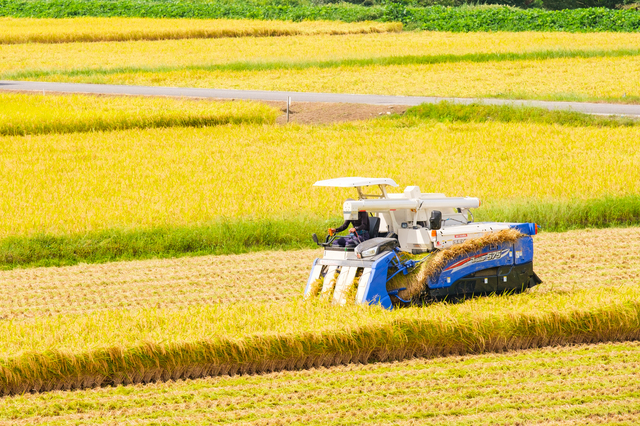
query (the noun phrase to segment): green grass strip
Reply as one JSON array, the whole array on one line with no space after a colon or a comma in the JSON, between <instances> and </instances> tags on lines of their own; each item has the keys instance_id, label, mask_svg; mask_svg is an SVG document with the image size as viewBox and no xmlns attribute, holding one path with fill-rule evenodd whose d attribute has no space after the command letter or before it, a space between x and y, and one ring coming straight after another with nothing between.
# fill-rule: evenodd
<instances>
[{"instance_id":1,"label":"green grass strip","mask_svg":"<svg viewBox=\"0 0 640 426\"><path fill-rule=\"evenodd\" d=\"M203 255L233 254L264 250L312 248L311 233L322 236L328 227L340 222L340 218L329 220L297 216L289 219L224 219L210 224L175 227L168 226L145 230L106 230L77 235L54 235L12 236L0 240L0 269L12 269L18 267L61 266L82 263L100 263L112 261ZM490 200L474 213L476 221L521 222L538 223L544 231L563 231L572 229L635 226L640 224L640 194L626 197L610 197L588 200L545 201L535 200Z\"/></svg>"},{"instance_id":2,"label":"green grass strip","mask_svg":"<svg viewBox=\"0 0 640 426\"><path fill-rule=\"evenodd\" d=\"M424 104L409 108L404 115L404 119L435 120L442 122L491 122L520 123L525 122L543 124L554 124L566 126L583 127L591 126L602 127L623 127L640 125L640 121L632 118L599 116L572 111L550 110L543 108L524 106L498 105L490 105L475 103L467 105L444 101L434 104Z\"/></svg>"},{"instance_id":3,"label":"green grass strip","mask_svg":"<svg viewBox=\"0 0 640 426\"><path fill-rule=\"evenodd\" d=\"M315 68L363 67L372 66L419 65L446 63L472 62L477 63L511 61L544 60L567 58L606 58L636 56L640 55L640 49L592 50L547 50L527 52L481 53L472 53L460 55L451 54L431 55L410 55L373 58L302 61L241 61L223 64L180 66L141 67L90 68L67 70L23 70L1 74L0 78L21 80L28 79L36 79L59 75L72 77L83 76L106 75L138 73L164 73L180 71L239 71L300 70Z\"/></svg>"},{"instance_id":4,"label":"green grass strip","mask_svg":"<svg viewBox=\"0 0 640 426\"><path fill-rule=\"evenodd\" d=\"M81 263L100 263L112 261L157 258L170 258L184 256L233 254L264 250L308 248L312 246L310 234L328 228L330 223L323 220L298 217L290 219L251 220L247 219L224 219L204 225L161 227L145 230L112 230L92 232L79 235L37 235L29 237L10 237L0 240L0 269L9 269L17 267L59 266Z\"/></svg>"},{"instance_id":5,"label":"green grass strip","mask_svg":"<svg viewBox=\"0 0 640 426\"><path fill-rule=\"evenodd\" d=\"M18 394L33 390L69 389L239 373L252 373L335 365L461 354L480 353L560 345L632 340L640 338L640 289L629 287L566 293L537 293L472 300L458 305L438 304L422 308L412 308L387 311L374 306L331 306L316 300L305 302L298 300L279 304L276 311L273 306L248 303L234 306L212 305L176 311L147 309L138 311L115 310L89 314L38 318L32 321L0 323L3 355L0 359L0 394Z\"/></svg>"}]
</instances>

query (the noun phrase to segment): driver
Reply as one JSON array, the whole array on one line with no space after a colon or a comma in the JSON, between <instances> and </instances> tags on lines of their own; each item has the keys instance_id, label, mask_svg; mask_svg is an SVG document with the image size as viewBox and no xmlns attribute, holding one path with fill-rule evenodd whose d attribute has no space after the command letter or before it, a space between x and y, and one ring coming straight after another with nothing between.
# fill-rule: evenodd
<instances>
[{"instance_id":1,"label":"driver","mask_svg":"<svg viewBox=\"0 0 640 426\"><path fill-rule=\"evenodd\" d=\"M368 230L369 230L369 218L367 212L363 210L358 212L358 220L347 220L338 228L329 228L329 234L332 235L343 231L351 225L353 226L349 230L349 235L340 238L332 243L333 245L343 247L353 247L370 238Z\"/></svg>"}]
</instances>

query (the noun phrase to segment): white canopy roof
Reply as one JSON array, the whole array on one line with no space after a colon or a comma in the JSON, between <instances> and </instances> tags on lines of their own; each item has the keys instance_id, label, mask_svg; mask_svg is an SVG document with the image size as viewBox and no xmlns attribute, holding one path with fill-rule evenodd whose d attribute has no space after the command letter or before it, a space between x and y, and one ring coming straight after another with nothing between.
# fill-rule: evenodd
<instances>
[{"instance_id":1,"label":"white canopy roof","mask_svg":"<svg viewBox=\"0 0 640 426\"><path fill-rule=\"evenodd\" d=\"M395 187L399 186L392 179L388 178L374 178L352 177L342 177L344 178L339 178L324 180L316 182L313 186L336 187L358 187L376 185L387 185Z\"/></svg>"}]
</instances>

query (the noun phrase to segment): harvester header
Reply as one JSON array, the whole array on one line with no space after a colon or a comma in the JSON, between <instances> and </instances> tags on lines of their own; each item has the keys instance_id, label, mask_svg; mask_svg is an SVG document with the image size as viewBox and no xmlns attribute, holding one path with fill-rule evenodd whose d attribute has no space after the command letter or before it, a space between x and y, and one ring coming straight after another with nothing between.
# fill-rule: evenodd
<instances>
[{"instance_id":1,"label":"harvester header","mask_svg":"<svg viewBox=\"0 0 640 426\"><path fill-rule=\"evenodd\" d=\"M368 231L338 241L350 242L342 246L337 244L335 235L329 235L322 244L314 233L314 241L324 248L323 257L315 260L305 291L306 296L332 293L334 303L344 303L353 296L349 290L356 286L355 303L379 303L388 308L399 305L421 303L428 299L523 290L541 282L533 270L533 242L531 235L537 234L537 225L530 223L475 222L471 210L480 206L479 198L472 197L449 197L441 193L421 193L419 186L409 186L401 193L389 193L386 188L399 186L390 178L377 178L346 177L315 182L314 186L345 188L356 188L358 199L347 199L343 204L344 230L351 222L361 224L364 212ZM455 248L458 254L437 268L438 273L423 278L419 290L396 287L393 278L400 274L407 275L433 261L436 253Z\"/></svg>"}]
</instances>

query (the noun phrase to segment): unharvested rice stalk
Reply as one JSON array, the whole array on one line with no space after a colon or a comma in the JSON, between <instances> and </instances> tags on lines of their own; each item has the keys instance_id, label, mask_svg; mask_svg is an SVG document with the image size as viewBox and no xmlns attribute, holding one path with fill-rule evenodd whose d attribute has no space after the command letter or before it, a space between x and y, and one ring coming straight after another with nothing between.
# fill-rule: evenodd
<instances>
[{"instance_id":1,"label":"unharvested rice stalk","mask_svg":"<svg viewBox=\"0 0 640 426\"><path fill-rule=\"evenodd\" d=\"M336 308L323 303L293 301L274 307L269 305L253 306L249 304L230 307L202 307L179 311L145 310L131 312L113 311L80 316L47 317L33 321L0 323L0 393L4 395L26 392L89 387L110 384L126 384L217 375L253 373L367 362L510 350L547 346L640 339L640 290L630 287L623 289L606 289L568 294L554 293L485 298L458 305L438 304L423 308L403 309L390 312L379 308L349 305Z\"/></svg>"},{"instance_id":2,"label":"unharvested rice stalk","mask_svg":"<svg viewBox=\"0 0 640 426\"><path fill-rule=\"evenodd\" d=\"M273 124L278 114L277 110L262 103L241 101L225 102L189 99L111 96L58 95L0 93L0 136L20 136L36 134L111 131L135 128L149 128L183 126L196 127L249 123L258 124Z\"/></svg>"},{"instance_id":3,"label":"unharvested rice stalk","mask_svg":"<svg viewBox=\"0 0 640 426\"><path fill-rule=\"evenodd\" d=\"M443 63L420 65L391 65L345 66L334 68L315 67L300 69L284 68L248 71L182 69L160 73L151 71L123 70L119 73L78 75L66 74L36 77L37 80L88 83L189 87L254 90L297 91L415 96L494 97L528 99L563 100L608 100L622 102L637 102L640 97L640 87L637 83L640 78L636 57L622 57L612 58L602 57L598 58L565 58L544 60L524 60L485 62Z\"/></svg>"},{"instance_id":4,"label":"unharvested rice stalk","mask_svg":"<svg viewBox=\"0 0 640 426\"><path fill-rule=\"evenodd\" d=\"M396 419L421 426L466 425L476 426L530 424L574 425L598 423L640 425L640 407L637 378L640 367L640 341L537 349L524 351L410 360L362 365L352 364L315 371L292 371L250 376L221 377L133 386L126 389L107 387L70 393L28 394L0 399L0 425L60 424L146 424L150 422L193 425L210 424L238 425L261 424L343 426L349 418L353 424L389 424Z\"/></svg>"},{"instance_id":5,"label":"unharvested rice stalk","mask_svg":"<svg viewBox=\"0 0 640 426\"><path fill-rule=\"evenodd\" d=\"M214 222L222 216L235 219L257 217L268 221L275 217L298 217L329 218L338 212L341 200L353 195L350 190L312 189L314 182L327 176L325 154L333 152L332 168L337 176L354 174L350 150L366 141L367 149L386 155L361 164L358 173L393 177L401 186L417 184L425 191L437 191L452 196L465 192L483 199L488 207L501 207L513 200L530 200L527 210L539 210L548 199L560 206L578 205L584 199L635 195L640 175L640 150L635 148L638 128L573 127L526 123L436 123L432 121L396 119L323 126L267 126L263 125L211 126L204 128L177 127L156 129L38 135L29 137L0 137L0 187L4 190L0 202L0 237L17 236L82 234L105 229L146 229ZM569 210L557 210L545 209L547 217L576 214ZM500 179L474 181L473 176L491 176L500 173ZM428 170L421 167L427 157L434 167ZM434 141L429 148L418 141ZM451 176L451 168L461 172ZM448 156L454 149L459 155Z\"/></svg>"},{"instance_id":6,"label":"unharvested rice stalk","mask_svg":"<svg viewBox=\"0 0 640 426\"><path fill-rule=\"evenodd\" d=\"M315 297L319 295L323 286L323 278L318 278L311 283L311 287L309 292L310 296L311 297Z\"/></svg>"},{"instance_id":7,"label":"unharvested rice stalk","mask_svg":"<svg viewBox=\"0 0 640 426\"><path fill-rule=\"evenodd\" d=\"M0 44L35 43L99 42L108 41L159 40L206 38L246 37L264 37L325 34L334 35L397 32L402 31L402 23L359 22L349 23L330 21L312 21L302 22L247 20L224 20L124 18L108 18L85 17L81 18L59 19L0 18Z\"/></svg>"},{"instance_id":8,"label":"unharvested rice stalk","mask_svg":"<svg viewBox=\"0 0 640 426\"><path fill-rule=\"evenodd\" d=\"M170 40L159 43L152 41L138 41L110 43L71 43L49 44L33 43L3 46L0 64L1 79L34 79L28 73L80 71L143 68L186 67L244 62L251 63L266 63L278 60L285 64L300 62L363 58L398 57L427 55L436 58L464 55L509 54L513 53L585 51L635 50L640 44L640 33L595 33L581 34L559 33L459 33L409 31L398 33L359 34L336 37L328 35L313 35L282 37L242 37L238 38ZM454 64L453 76L457 69L466 68L466 63ZM581 78L593 78L590 74L581 73ZM22 70L26 74L14 74ZM459 85L464 81L455 79ZM180 20L170 20L176 24ZM422 79L430 77L423 74Z\"/></svg>"},{"instance_id":9,"label":"unharvested rice stalk","mask_svg":"<svg viewBox=\"0 0 640 426\"><path fill-rule=\"evenodd\" d=\"M495 233L488 234L480 238L470 239L461 244L456 245L450 248L438 251L432 256L421 264L418 271L411 274L408 278L406 288L398 293L401 298L407 300L411 299L419 294L427 285L429 280L439 274L446 265L451 261L459 257L470 255L478 252L488 246L500 244L508 242L515 242L524 235L515 229L506 229Z\"/></svg>"},{"instance_id":10,"label":"unharvested rice stalk","mask_svg":"<svg viewBox=\"0 0 640 426\"><path fill-rule=\"evenodd\" d=\"M331 301L339 275L339 272L336 271L330 281L327 290L320 293L321 299L322 301L327 302ZM320 289L324 288L323 287L323 282L321 282L320 285Z\"/></svg>"}]
</instances>

